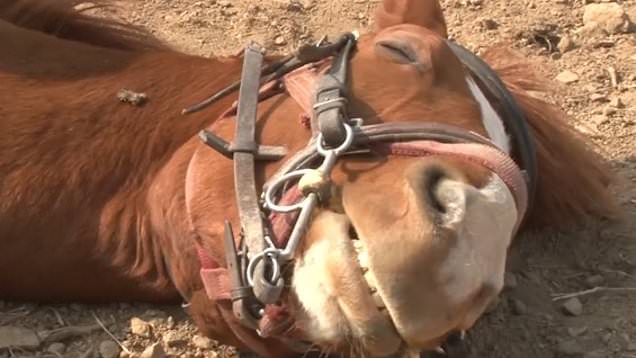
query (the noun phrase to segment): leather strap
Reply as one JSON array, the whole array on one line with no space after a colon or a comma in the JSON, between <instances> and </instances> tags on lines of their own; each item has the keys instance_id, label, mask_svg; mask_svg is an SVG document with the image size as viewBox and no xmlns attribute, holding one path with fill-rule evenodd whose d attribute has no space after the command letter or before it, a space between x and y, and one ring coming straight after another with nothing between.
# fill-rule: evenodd
<instances>
[{"instance_id":1,"label":"leather strap","mask_svg":"<svg viewBox=\"0 0 636 358\"><path fill-rule=\"evenodd\" d=\"M340 51L334 60L330 69L325 75L321 77L317 85L314 109L314 117L315 121L312 125L312 129L318 127L318 131L322 134L325 144L331 147L337 147L344 141L346 134L343 123L348 122L348 117L346 113L347 104L346 87L346 79L349 57L355 42L355 38L353 34L347 34L348 38L342 51Z\"/></svg>"},{"instance_id":2,"label":"leather strap","mask_svg":"<svg viewBox=\"0 0 636 358\"><path fill-rule=\"evenodd\" d=\"M464 65L470 70L478 82L482 83L491 94L501 103L503 113L502 118L505 124L506 130L510 132L513 139L516 143L516 148L520 158L521 166L526 173L527 177L528 195L528 209L532 208L536 194L538 171L536 148L530 129L522 110L510 92L492 68L480 58L467 49L456 43L447 40L447 44Z\"/></svg>"},{"instance_id":3,"label":"leather strap","mask_svg":"<svg viewBox=\"0 0 636 358\"><path fill-rule=\"evenodd\" d=\"M255 156L259 150L255 139L258 98L260 83L261 68L263 60L263 49L251 42L245 50L244 61L239 92L235 136L232 146L234 169L234 181L236 198L241 226L242 242L250 252L260 252L265 249L264 234L264 228L259 204L255 174ZM250 310L253 304L249 288L244 281L242 267L239 263L234 237L230 225L226 222L225 237L226 258L230 265L233 288L235 295L233 299L233 310L238 319L246 325L253 328L257 327L258 313ZM255 272L255 277L264 277L265 273L264 265L257 265ZM256 280L254 287L254 293L258 298L258 293L262 292L261 280ZM245 260L245 251L240 259Z\"/></svg>"}]
</instances>

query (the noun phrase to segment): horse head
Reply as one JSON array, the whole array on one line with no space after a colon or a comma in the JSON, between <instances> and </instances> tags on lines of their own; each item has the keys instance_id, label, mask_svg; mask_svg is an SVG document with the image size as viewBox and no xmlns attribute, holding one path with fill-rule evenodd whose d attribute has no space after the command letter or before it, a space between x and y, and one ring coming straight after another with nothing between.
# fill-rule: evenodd
<instances>
[{"instance_id":1,"label":"horse head","mask_svg":"<svg viewBox=\"0 0 636 358\"><path fill-rule=\"evenodd\" d=\"M306 227L302 228L298 246L286 272L291 291L286 297L293 315L294 325L306 340L334 349L355 346L372 355L385 356L404 350L424 350L437 348L449 334L470 329L502 289L508 247L524 216L528 194L524 176L511 157L511 142L503 122L447 40L444 19L437 1L402 1L384 1L377 13L375 30L359 38L346 65L346 96L312 102L313 109L345 102L347 124L332 149L350 140L359 151L340 155L326 173L314 170L280 173L277 178L289 174L305 174L299 185L306 196L311 183L321 182L322 200L308 215ZM291 156L309 142L312 148L318 146L325 152L327 130L314 128L319 135L312 138L309 131L289 119L298 117L298 105L287 103L270 104L259 128L262 143L285 143ZM189 169L190 210L194 225L219 241L223 230L219 224L211 232L209 219L220 212L210 209L210 200L198 195L207 190L207 178L220 172L210 173L211 150L201 143ZM273 186L271 176L282 169L279 163L263 165L262 179ZM231 124L218 122L209 130L232 136Z\"/></svg>"}]
</instances>

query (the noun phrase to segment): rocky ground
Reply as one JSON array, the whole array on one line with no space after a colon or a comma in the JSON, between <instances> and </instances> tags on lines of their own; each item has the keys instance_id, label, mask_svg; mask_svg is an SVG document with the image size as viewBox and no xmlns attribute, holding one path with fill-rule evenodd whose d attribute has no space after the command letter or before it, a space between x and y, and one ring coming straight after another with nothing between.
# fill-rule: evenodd
<instances>
[{"instance_id":1,"label":"rocky ground","mask_svg":"<svg viewBox=\"0 0 636 358\"><path fill-rule=\"evenodd\" d=\"M636 20L636 0L622 2L577 0L445 0L443 4L452 37L477 52L496 42L505 41L526 55L549 77L555 79L555 100L568 111L574 124L595 142L625 182L615 188L624 207L625 221L618 223L599 221L566 231L521 236L513 249L504 293L498 306L485 316L467 338L472 357L521 358L582 357L587 358L636 358L636 179L636 35L628 19ZM162 307L133 304L118 304L95 307L74 304L55 306L0 302L0 357L164 357L231 357L236 354L231 347L225 347L200 336L179 307ZM363 31L369 26L371 12L379 0L232 0L144 0L131 3L117 14L147 27L185 51L207 56L237 52L249 40L255 40L278 52L286 52L303 42L316 40L324 34L335 34L357 28ZM573 298L559 300L557 295L576 292Z\"/></svg>"}]
</instances>

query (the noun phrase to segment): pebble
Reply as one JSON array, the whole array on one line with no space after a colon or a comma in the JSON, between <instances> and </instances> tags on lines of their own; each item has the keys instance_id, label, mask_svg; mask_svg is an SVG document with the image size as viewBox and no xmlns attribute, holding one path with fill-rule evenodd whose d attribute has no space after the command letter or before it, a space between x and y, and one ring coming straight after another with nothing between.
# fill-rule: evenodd
<instances>
[{"instance_id":1,"label":"pebble","mask_svg":"<svg viewBox=\"0 0 636 358\"><path fill-rule=\"evenodd\" d=\"M557 347L557 351L561 356L566 357L583 357L585 352L583 348L579 343L574 340L570 340L564 341L559 342Z\"/></svg>"},{"instance_id":2,"label":"pebble","mask_svg":"<svg viewBox=\"0 0 636 358\"><path fill-rule=\"evenodd\" d=\"M513 289L517 287L518 286L518 282L517 278L513 273L509 272L505 272L504 277L504 288L507 289Z\"/></svg>"},{"instance_id":3,"label":"pebble","mask_svg":"<svg viewBox=\"0 0 636 358\"><path fill-rule=\"evenodd\" d=\"M595 31L600 30L608 34L614 34L626 32L628 31L631 23L630 19L621 5L616 3L593 3L585 6L583 18L584 28L587 31Z\"/></svg>"},{"instance_id":4,"label":"pebble","mask_svg":"<svg viewBox=\"0 0 636 358\"><path fill-rule=\"evenodd\" d=\"M14 348L33 349L38 348L40 344L40 340L37 334L32 330L20 327L10 326L0 327L0 350L10 348L10 347Z\"/></svg>"},{"instance_id":5,"label":"pebble","mask_svg":"<svg viewBox=\"0 0 636 358\"><path fill-rule=\"evenodd\" d=\"M612 98L609 104L611 106L615 108L624 108L624 106L625 106L620 97L614 97L616 98Z\"/></svg>"},{"instance_id":6,"label":"pebble","mask_svg":"<svg viewBox=\"0 0 636 358\"><path fill-rule=\"evenodd\" d=\"M593 93L595 94L590 95L590 100L594 102L606 102L608 99L606 95L598 93Z\"/></svg>"},{"instance_id":7,"label":"pebble","mask_svg":"<svg viewBox=\"0 0 636 358\"><path fill-rule=\"evenodd\" d=\"M116 343L111 340L105 340L100 343L99 347L99 351L101 358L115 358L119 357L120 352L120 348Z\"/></svg>"},{"instance_id":8,"label":"pebble","mask_svg":"<svg viewBox=\"0 0 636 358\"><path fill-rule=\"evenodd\" d=\"M167 355L161 344L157 342L149 346L141 353L140 358L163 358L167 357Z\"/></svg>"},{"instance_id":9,"label":"pebble","mask_svg":"<svg viewBox=\"0 0 636 358\"><path fill-rule=\"evenodd\" d=\"M481 26L486 30L493 30L497 29L499 25L495 20L489 19L485 19L481 21Z\"/></svg>"},{"instance_id":10,"label":"pebble","mask_svg":"<svg viewBox=\"0 0 636 358\"><path fill-rule=\"evenodd\" d=\"M570 51L576 48L576 44L572 38L566 35L566 36L561 37L561 38L557 46L559 50L561 53L565 53Z\"/></svg>"},{"instance_id":11,"label":"pebble","mask_svg":"<svg viewBox=\"0 0 636 358\"><path fill-rule=\"evenodd\" d=\"M512 312L516 315L523 315L527 313L527 306L525 303L518 299L511 299L510 303L511 305Z\"/></svg>"},{"instance_id":12,"label":"pebble","mask_svg":"<svg viewBox=\"0 0 636 358\"><path fill-rule=\"evenodd\" d=\"M162 339L165 344L169 347L173 347L187 343L187 341L177 333L173 331L170 331L165 334Z\"/></svg>"},{"instance_id":13,"label":"pebble","mask_svg":"<svg viewBox=\"0 0 636 358\"><path fill-rule=\"evenodd\" d=\"M581 335L587 332L588 328L585 326L580 326L576 327L569 327L567 330L569 335L573 337L576 337Z\"/></svg>"},{"instance_id":14,"label":"pebble","mask_svg":"<svg viewBox=\"0 0 636 358\"><path fill-rule=\"evenodd\" d=\"M66 348L66 346L64 343L58 342L53 342L55 343L51 343L47 348L47 351L51 353L61 355L65 352Z\"/></svg>"},{"instance_id":15,"label":"pebble","mask_svg":"<svg viewBox=\"0 0 636 358\"><path fill-rule=\"evenodd\" d=\"M214 347L214 343L211 339L199 335L195 335L192 339L192 344L196 347L202 349L210 349Z\"/></svg>"},{"instance_id":16,"label":"pebble","mask_svg":"<svg viewBox=\"0 0 636 358\"><path fill-rule=\"evenodd\" d=\"M571 71L567 70L560 73L560 74L556 76L556 80L563 83L568 84L576 82L579 80L579 76L575 73Z\"/></svg>"},{"instance_id":17,"label":"pebble","mask_svg":"<svg viewBox=\"0 0 636 358\"><path fill-rule=\"evenodd\" d=\"M137 317L133 317L130 321L130 325L131 333L137 336L145 337L147 338L151 336L151 325L147 322Z\"/></svg>"},{"instance_id":18,"label":"pebble","mask_svg":"<svg viewBox=\"0 0 636 358\"><path fill-rule=\"evenodd\" d=\"M175 322L173 317L172 316L168 316L164 323L167 329L173 329L175 326Z\"/></svg>"},{"instance_id":19,"label":"pebble","mask_svg":"<svg viewBox=\"0 0 636 358\"><path fill-rule=\"evenodd\" d=\"M283 36L277 36L274 40L274 44L278 46L282 46L286 44L287 42Z\"/></svg>"},{"instance_id":20,"label":"pebble","mask_svg":"<svg viewBox=\"0 0 636 358\"><path fill-rule=\"evenodd\" d=\"M617 112L615 107L608 106L603 109L603 115L608 116L610 116L616 113Z\"/></svg>"},{"instance_id":21,"label":"pebble","mask_svg":"<svg viewBox=\"0 0 636 358\"><path fill-rule=\"evenodd\" d=\"M578 298L574 297L573 297L564 302L562 306L563 311L568 315L573 316L578 316L582 314L583 312L583 306L581 302Z\"/></svg>"}]
</instances>

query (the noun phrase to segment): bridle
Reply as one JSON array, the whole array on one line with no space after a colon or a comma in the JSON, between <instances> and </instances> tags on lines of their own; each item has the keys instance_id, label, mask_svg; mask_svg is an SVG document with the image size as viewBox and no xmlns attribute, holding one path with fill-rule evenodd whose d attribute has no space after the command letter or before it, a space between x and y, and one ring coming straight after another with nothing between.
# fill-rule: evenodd
<instances>
[{"instance_id":1,"label":"bridle","mask_svg":"<svg viewBox=\"0 0 636 358\"><path fill-rule=\"evenodd\" d=\"M348 62L358 38L357 33L345 33L332 43L322 41L315 45L306 45L279 61L264 67L264 50L253 42L244 49L243 67L240 80L202 102L184 110L184 114L197 112L238 89L239 95L236 110L236 128L234 140L229 143L207 130L200 132L200 138L213 149L233 160L235 192L241 228L238 245L231 224L225 221L224 245L227 267L220 269L228 280L227 285L234 315L243 325L264 335L263 324L268 306L277 306L285 285L282 268L292 261L315 208L329 201L331 190L330 174L337 161L343 156L371 152L386 154L419 156L433 154L449 154L476 161L502 177L513 193L520 212L517 228L521 225L536 190L537 173L535 148L522 112L513 97L491 68L474 54L457 44L447 41L448 45L477 81L499 101L503 119L507 130L515 142L519 160L519 166L486 137L464 129L436 122L402 122L365 125L362 119L349 118L347 114L347 90L346 85ZM280 78L304 66L324 60L333 57L330 68L318 81L310 124L312 135L306 147L289 158L265 184L262 190L258 190L255 177L255 163L262 160L277 161L288 155L285 148L258 144L256 137L257 106L260 100L284 90ZM199 254L202 261L210 260L200 247ZM215 295L212 291L224 285L220 283L208 290L208 295Z\"/></svg>"}]
</instances>

